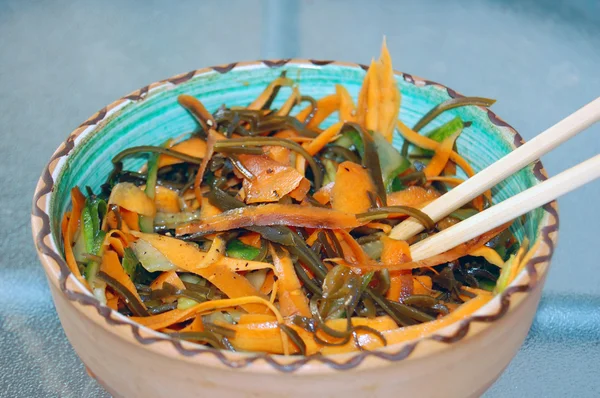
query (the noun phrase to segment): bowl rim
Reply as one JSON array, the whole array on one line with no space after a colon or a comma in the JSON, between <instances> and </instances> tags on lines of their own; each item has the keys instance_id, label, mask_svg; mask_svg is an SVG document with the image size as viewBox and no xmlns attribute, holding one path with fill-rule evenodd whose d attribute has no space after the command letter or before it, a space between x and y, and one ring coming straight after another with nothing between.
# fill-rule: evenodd
<instances>
[{"instance_id":1,"label":"bowl rim","mask_svg":"<svg viewBox=\"0 0 600 398\"><path fill-rule=\"evenodd\" d=\"M380 366L415 357L416 347L436 342L443 343L443 347L429 347L429 353L448 348L474 333L479 333L501 318L513 307L521 303L544 279L557 242L559 221L557 203L554 201L542 207L546 212L540 224L537 250L518 277L503 292L470 316L424 337L370 351L360 351L343 354L286 357L282 355L263 353L237 353L210 348L189 342L177 340L158 332L154 332L101 304L73 276L52 239L49 206L54 187L55 177L60 174L66 158L79 142L78 138L83 134L94 134L110 116L129 103L143 101L148 94L160 88L170 89L197 77L213 73L224 74L240 69L281 68L287 65L313 69L334 65L353 69L360 68L366 71L368 66L357 63L303 59L282 59L233 63L198 69L147 85L107 105L76 128L56 150L43 170L35 190L31 218L33 239L41 262L51 283L56 285L72 305L78 304L81 311L89 318L94 318L96 313L106 321L100 325L113 330L121 337L165 355L172 355L189 360L200 358L200 354L213 354L212 365L233 369L250 368L255 371L265 372L294 372L298 371L351 370L372 359L379 359ZM395 71L396 77L416 86L434 86L447 92L450 97L463 97L460 93L441 84L406 73ZM486 113L492 124L507 131L513 138L512 147L517 148L525 142L516 130L487 108L478 107ZM540 160L533 165L533 176L540 182L548 178ZM155 343L168 342L170 347ZM113 326L126 326L125 330ZM471 327L481 323L483 327Z\"/></svg>"}]
</instances>

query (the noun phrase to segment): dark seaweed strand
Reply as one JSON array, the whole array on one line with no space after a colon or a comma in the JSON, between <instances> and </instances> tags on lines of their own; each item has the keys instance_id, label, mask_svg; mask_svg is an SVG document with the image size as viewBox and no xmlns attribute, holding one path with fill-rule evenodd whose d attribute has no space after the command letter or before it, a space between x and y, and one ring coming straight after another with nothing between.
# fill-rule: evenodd
<instances>
[{"instance_id":1,"label":"dark seaweed strand","mask_svg":"<svg viewBox=\"0 0 600 398\"><path fill-rule=\"evenodd\" d=\"M283 324L279 324L280 329L284 332L287 336L298 349L299 350L301 355L306 355L306 345L300 336L295 330L288 326L282 323Z\"/></svg>"},{"instance_id":2,"label":"dark seaweed strand","mask_svg":"<svg viewBox=\"0 0 600 398\"><path fill-rule=\"evenodd\" d=\"M135 154L147 152L151 152L158 153L174 157L189 163L200 165L202 162L202 158L193 157L170 149L157 146L136 146L123 150L112 159L113 164L117 164L121 162L124 158Z\"/></svg>"},{"instance_id":3,"label":"dark seaweed strand","mask_svg":"<svg viewBox=\"0 0 600 398\"><path fill-rule=\"evenodd\" d=\"M275 86L271 94L265 103L262 107L261 110L265 110L270 108L273 102L277 96L282 86L280 85L276 85L278 86ZM287 71L285 70L283 71L282 71L279 77L282 78L286 78Z\"/></svg>"},{"instance_id":4,"label":"dark seaweed strand","mask_svg":"<svg viewBox=\"0 0 600 398\"><path fill-rule=\"evenodd\" d=\"M312 107L310 112L306 119L305 118L304 123L305 125L309 123L314 117L317 110L318 105L316 100L313 97L304 95L300 97L300 103L304 102L308 102L310 103Z\"/></svg>"},{"instance_id":5,"label":"dark seaweed strand","mask_svg":"<svg viewBox=\"0 0 600 398\"><path fill-rule=\"evenodd\" d=\"M123 298L125 303L130 310L137 316L142 316L142 317L150 315L144 305L119 282L101 270L96 276L105 282L118 294Z\"/></svg>"}]
</instances>

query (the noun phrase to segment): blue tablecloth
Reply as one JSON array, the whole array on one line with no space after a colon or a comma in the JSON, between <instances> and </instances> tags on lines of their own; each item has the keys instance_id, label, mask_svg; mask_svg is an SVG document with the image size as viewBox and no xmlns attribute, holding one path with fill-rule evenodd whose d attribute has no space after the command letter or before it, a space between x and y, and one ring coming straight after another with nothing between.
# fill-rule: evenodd
<instances>
[{"instance_id":1,"label":"blue tablecloth","mask_svg":"<svg viewBox=\"0 0 600 398\"><path fill-rule=\"evenodd\" d=\"M55 148L76 126L107 103L150 82L204 66L263 58L300 57L367 62L379 52L382 35L386 35L396 68L443 83L463 93L497 98L494 109L528 139L600 94L600 2L591 0L504 1L491 0L451 2L441 0L405 1L176 1L144 1L0 0L0 171L2 184L0 199L0 397L93 397L108 396L85 372L62 332L30 237L29 216L33 189L42 168ZM560 200L561 223L560 240L539 312L527 341L501 379L485 394L490 397L559 396L600 396L600 277L597 260L600 184L596 182ZM596 126L542 159L552 175L600 152L600 126Z\"/></svg>"}]
</instances>

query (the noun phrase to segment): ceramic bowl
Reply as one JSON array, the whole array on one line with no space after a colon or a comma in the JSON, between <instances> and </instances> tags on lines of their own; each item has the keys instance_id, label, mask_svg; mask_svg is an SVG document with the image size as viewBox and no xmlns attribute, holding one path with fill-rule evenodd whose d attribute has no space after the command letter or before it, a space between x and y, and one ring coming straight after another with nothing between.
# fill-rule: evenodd
<instances>
[{"instance_id":1,"label":"ceramic bowl","mask_svg":"<svg viewBox=\"0 0 600 398\"><path fill-rule=\"evenodd\" d=\"M76 185L98 188L110 171L110 159L124 148L137 145L158 145L166 140L194 130L195 122L176 102L177 95L185 93L199 97L211 112L221 105L246 105L272 80L284 70L299 84L302 93L318 97L334 92L336 83L344 84L355 98L365 73L365 66L354 64L305 60L283 60L233 64L197 70L149 85L105 107L72 132L56 151L43 171L34 196L32 220L34 241L47 276L57 311L68 339L92 376L116 397L201 396L245 397L354 397L403 395L457 397L478 396L494 382L522 344L534 316L557 237L558 218L556 202L528 214L525 221L515 223L513 229L519 240L527 236L531 242L540 241L536 254L509 288L467 319L416 340L374 351L330 356L294 357L249 353L225 352L175 340L140 326L97 302L69 272L63 259L59 231L61 214L69 207L69 189ZM517 132L488 109L476 107L465 107L446 112L431 124L437 126L457 115L472 123L457 140L458 150L478 171L523 143ZM460 94L442 85L404 73L397 73L397 82L402 92L401 119L410 126L436 104ZM545 172L539 162L516 174L494 189L494 200L500 201L545 179ZM141 167L141 163L132 162L125 167Z\"/></svg>"}]
</instances>

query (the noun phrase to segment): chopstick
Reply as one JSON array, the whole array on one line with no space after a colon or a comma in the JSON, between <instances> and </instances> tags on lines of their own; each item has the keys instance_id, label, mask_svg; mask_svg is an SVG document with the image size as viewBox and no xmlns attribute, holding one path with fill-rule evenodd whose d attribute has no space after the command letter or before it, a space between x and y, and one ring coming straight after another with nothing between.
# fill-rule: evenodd
<instances>
[{"instance_id":1,"label":"chopstick","mask_svg":"<svg viewBox=\"0 0 600 398\"><path fill-rule=\"evenodd\" d=\"M436 222L480 195L495 185L550 151L596 122L600 120L600 96L554 125L523 145L492 164L450 191L421 209ZM389 236L394 239L405 240L423 230L423 225L413 218L409 218L393 228Z\"/></svg>"},{"instance_id":2,"label":"chopstick","mask_svg":"<svg viewBox=\"0 0 600 398\"><path fill-rule=\"evenodd\" d=\"M590 182L600 177L600 154L512 197L415 244L410 247L413 261L419 261L444 252L458 245L476 237L518 217Z\"/></svg>"}]
</instances>

